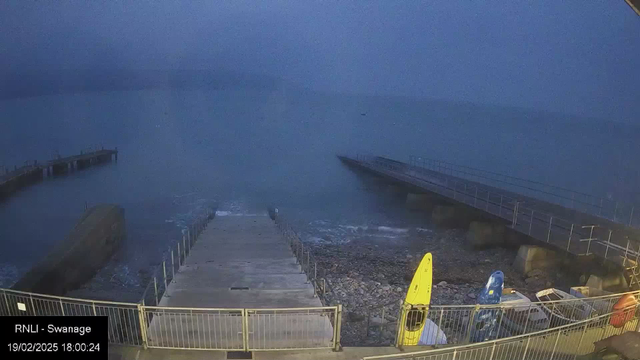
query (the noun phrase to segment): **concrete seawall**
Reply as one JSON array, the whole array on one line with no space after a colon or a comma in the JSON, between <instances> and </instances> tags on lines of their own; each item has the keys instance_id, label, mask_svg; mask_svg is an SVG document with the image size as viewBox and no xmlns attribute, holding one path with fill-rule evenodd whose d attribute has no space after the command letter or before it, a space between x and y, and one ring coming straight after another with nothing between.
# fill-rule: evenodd
<instances>
[{"instance_id":1,"label":"concrete seawall","mask_svg":"<svg viewBox=\"0 0 640 360\"><path fill-rule=\"evenodd\" d=\"M103 267L120 245L126 235L124 209L115 205L98 205L86 211L66 239L55 246L52 251L21 278L12 288L17 290L58 295L63 295L68 291L76 288L92 278L99 269Z\"/></svg>"}]
</instances>

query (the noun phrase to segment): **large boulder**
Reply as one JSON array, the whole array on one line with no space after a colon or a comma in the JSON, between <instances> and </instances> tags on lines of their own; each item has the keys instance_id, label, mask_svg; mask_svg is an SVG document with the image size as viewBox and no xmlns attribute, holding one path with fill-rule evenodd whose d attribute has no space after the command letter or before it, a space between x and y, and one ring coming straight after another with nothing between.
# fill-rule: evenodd
<instances>
[{"instance_id":1,"label":"large boulder","mask_svg":"<svg viewBox=\"0 0 640 360\"><path fill-rule=\"evenodd\" d=\"M438 205L433 208L432 214L432 222L439 226L452 226L456 224L456 207L453 205Z\"/></svg>"},{"instance_id":2,"label":"large boulder","mask_svg":"<svg viewBox=\"0 0 640 360\"><path fill-rule=\"evenodd\" d=\"M585 285L590 288L607 291L606 290L619 292L628 291L628 286L626 278L622 272L617 273L611 273L604 276L590 275Z\"/></svg>"},{"instance_id":3,"label":"large boulder","mask_svg":"<svg viewBox=\"0 0 640 360\"><path fill-rule=\"evenodd\" d=\"M475 248L484 248L494 246L499 246L504 243L505 233L505 229L504 225L495 223L476 221L472 221L469 226L469 229L466 236L467 243Z\"/></svg>"},{"instance_id":4,"label":"large boulder","mask_svg":"<svg viewBox=\"0 0 640 360\"><path fill-rule=\"evenodd\" d=\"M521 245L513 264L514 268L523 274L527 274L536 269L546 269L556 267L559 263L559 258L556 252L542 247L530 245Z\"/></svg>"},{"instance_id":5,"label":"large boulder","mask_svg":"<svg viewBox=\"0 0 640 360\"><path fill-rule=\"evenodd\" d=\"M98 205L87 210L65 240L58 243L46 257L27 272L12 288L16 290L57 295L63 295L68 291L79 287L94 276L97 271L104 266L118 248L126 235L124 209L115 205Z\"/></svg>"},{"instance_id":6,"label":"large boulder","mask_svg":"<svg viewBox=\"0 0 640 360\"><path fill-rule=\"evenodd\" d=\"M406 197L406 206L409 210L420 211L432 211L435 205L433 196L429 194L412 193L408 193Z\"/></svg>"}]
</instances>

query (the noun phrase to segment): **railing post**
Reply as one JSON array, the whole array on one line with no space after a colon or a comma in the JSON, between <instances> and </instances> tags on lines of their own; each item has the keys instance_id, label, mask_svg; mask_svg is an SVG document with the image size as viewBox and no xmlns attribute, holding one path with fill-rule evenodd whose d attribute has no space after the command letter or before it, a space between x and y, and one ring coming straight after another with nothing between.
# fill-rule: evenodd
<instances>
[{"instance_id":1,"label":"railing post","mask_svg":"<svg viewBox=\"0 0 640 360\"><path fill-rule=\"evenodd\" d=\"M248 332L249 334L248 317L248 313L247 309L242 309L241 313L242 315L242 328L243 350L246 352L250 351L249 350L248 337L249 339Z\"/></svg>"},{"instance_id":2,"label":"railing post","mask_svg":"<svg viewBox=\"0 0 640 360\"><path fill-rule=\"evenodd\" d=\"M512 221L512 227L514 230L517 224L517 217L519 209L519 203L517 200L514 204L513 218Z\"/></svg>"},{"instance_id":3,"label":"railing post","mask_svg":"<svg viewBox=\"0 0 640 360\"><path fill-rule=\"evenodd\" d=\"M396 348L403 350L404 340L404 335L405 323L407 320L407 309L404 303L401 300L400 312L398 318L399 319L397 328L396 333Z\"/></svg>"},{"instance_id":4,"label":"railing post","mask_svg":"<svg viewBox=\"0 0 640 360\"><path fill-rule=\"evenodd\" d=\"M553 360L554 354L555 356L555 351L556 351L560 336L560 335L562 332L562 330L559 330L555 341L554 346L551 353L550 358L549 360Z\"/></svg>"},{"instance_id":5,"label":"railing post","mask_svg":"<svg viewBox=\"0 0 640 360\"><path fill-rule=\"evenodd\" d=\"M177 245L178 261L179 267L182 266L182 263L180 249L180 243L179 241Z\"/></svg>"},{"instance_id":6,"label":"railing post","mask_svg":"<svg viewBox=\"0 0 640 360\"><path fill-rule=\"evenodd\" d=\"M496 344L494 341L493 343L490 356L489 360L493 360L494 355L495 351Z\"/></svg>"},{"instance_id":7,"label":"railing post","mask_svg":"<svg viewBox=\"0 0 640 360\"><path fill-rule=\"evenodd\" d=\"M490 193L487 189L486 207L486 211L489 212L489 205Z\"/></svg>"},{"instance_id":8,"label":"railing post","mask_svg":"<svg viewBox=\"0 0 640 360\"><path fill-rule=\"evenodd\" d=\"M585 324L578 344L574 352L574 356L573 359L575 360L577 357L581 347L587 327L589 323L590 322L585 322Z\"/></svg>"},{"instance_id":9,"label":"railing post","mask_svg":"<svg viewBox=\"0 0 640 360\"><path fill-rule=\"evenodd\" d=\"M530 224L528 233L529 237L531 235L533 219L534 218L533 214L534 216L534 211L532 208L531 213Z\"/></svg>"},{"instance_id":10,"label":"railing post","mask_svg":"<svg viewBox=\"0 0 640 360\"><path fill-rule=\"evenodd\" d=\"M34 317L35 316L37 315L34 304L32 296L32 294L29 294L30 302L32 309Z\"/></svg>"},{"instance_id":11,"label":"railing post","mask_svg":"<svg viewBox=\"0 0 640 360\"><path fill-rule=\"evenodd\" d=\"M533 305L529 305L529 309L527 315L527 317L525 321L525 325L523 329L523 333L520 335L523 335L527 333L528 324L531 313L531 312Z\"/></svg>"},{"instance_id":12,"label":"railing post","mask_svg":"<svg viewBox=\"0 0 640 360\"><path fill-rule=\"evenodd\" d=\"M607 259L609 249L612 235L612 230L609 230L608 240L607 241L607 245L605 251L605 259Z\"/></svg>"},{"instance_id":13,"label":"railing post","mask_svg":"<svg viewBox=\"0 0 640 360\"><path fill-rule=\"evenodd\" d=\"M326 293L326 282L325 278L322 278L323 286L322 285L323 296L323 300L324 300Z\"/></svg>"},{"instance_id":14,"label":"railing post","mask_svg":"<svg viewBox=\"0 0 640 360\"><path fill-rule=\"evenodd\" d=\"M571 227L570 233L569 235L567 248L567 252L569 252L570 249L571 239L574 229L575 224L572 224Z\"/></svg>"},{"instance_id":15,"label":"railing post","mask_svg":"<svg viewBox=\"0 0 640 360\"><path fill-rule=\"evenodd\" d=\"M625 255L624 257L622 266L624 267L626 266L626 262L628 258L628 252L630 244L630 242L628 238L627 239L627 245L625 251ZM640 321L639 322L640 324Z\"/></svg>"},{"instance_id":16,"label":"railing post","mask_svg":"<svg viewBox=\"0 0 640 360\"><path fill-rule=\"evenodd\" d=\"M7 296L6 292L3 288L3 296L5 301L7 312L7 316L10 316L11 314L11 313Z\"/></svg>"},{"instance_id":17,"label":"railing post","mask_svg":"<svg viewBox=\"0 0 640 360\"><path fill-rule=\"evenodd\" d=\"M97 316L96 305L95 307L95 302L92 301L92 307L94 316Z\"/></svg>"},{"instance_id":18,"label":"railing post","mask_svg":"<svg viewBox=\"0 0 640 360\"><path fill-rule=\"evenodd\" d=\"M525 360L526 358L526 357L530 343L531 337L529 337L528 336L527 341L524 351L523 355L522 360Z\"/></svg>"},{"instance_id":19,"label":"railing post","mask_svg":"<svg viewBox=\"0 0 640 360\"><path fill-rule=\"evenodd\" d=\"M498 327L496 333L496 338L499 338L500 331L501 329L502 321L505 315L505 308L503 307L501 307L500 310L501 311L500 320L498 324Z\"/></svg>"},{"instance_id":20,"label":"railing post","mask_svg":"<svg viewBox=\"0 0 640 360\"><path fill-rule=\"evenodd\" d=\"M156 306L157 306L159 302L158 297L157 281L155 275L153 279L154 281L154 290L155 294Z\"/></svg>"},{"instance_id":21,"label":"railing post","mask_svg":"<svg viewBox=\"0 0 640 360\"><path fill-rule=\"evenodd\" d=\"M585 255L589 256L590 246L591 242L593 238L593 232L595 225L590 225L592 226L583 226L583 228L588 227L590 227L591 228L589 237L587 245L587 250Z\"/></svg>"},{"instance_id":22,"label":"railing post","mask_svg":"<svg viewBox=\"0 0 640 360\"><path fill-rule=\"evenodd\" d=\"M174 254L172 249L171 252L171 258L172 274L172 279L175 279L175 273L174 258Z\"/></svg>"},{"instance_id":23,"label":"railing post","mask_svg":"<svg viewBox=\"0 0 640 360\"><path fill-rule=\"evenodd\" d=\"M64 307L62 301L62 299L59 299L59 301L61 309L62 316L65 316Z\"/></svg>"},{"instance_id":24,"label":"railing post","mask_svg":"<svg viewBox=\"0 0 640 360\"><path fill-rule=\"evenodd\" d=\"M340 345L341 322L342 320L342 304L338 304L335 311L334 329L333 342L333 350L336 351L340 351L341 346Z\"/></svg>"},{"instance_id":25,"label":"railing post","mask_svg":"<svg viewBox=\"0 0 640 360\"><path fill-rule=\"evenodd\" d=\"M547 327L550 328L552 325L552 320L555 315L556 302L554 302L549 316L549 322Z\"/></svg>"},{"instance_id":26,"label":"railing post","mask_svg":"<svg viewBox=\"0 0 640 360\"><path fill-rule=\"evenodd\" d=\"M186 241L184 233L182 239L183 246L183 250L184 260L182 261L186 262L187 251L186 248Z\"/></svg>"},{"instance_id":27,"label":"railing post","mask_svg":"<svg viewBox=\"0 0 640 360\"><path fill-rule=\"evenodd\" d=\"M146 349L148 348L148 344L147 331L146 325L144 308L141 304L137 304L138 313L140 329L140 332L143 348Z\"/></svg>"},{"instance_id":28,"label":"railing post","mask_svg":"<svg viewBox=\"0 0 640 360\"><path fill-rule=\"evenodd\" d=\"M547 243L549 243L550 239L550 235L552 226L553 216L550 216L549 228L548 229Z\"/></svg>"},{"instance_id":29,"label":"railing post","mask_svg":"<svg viewBox=\"0 0 640 360\"><path fill-rule=\"evenodd\" d=\"M167 288L167 284L166 267L165 262L164 260L162 264L163 270L163 277L165 289L165 293Z\"/></svg>"},{"instance_id":30,"label":"railing post","mask_svg":"<svg viewBox=\"0 0 640 360\"><path fill-rule=\"evenodd\" d=\"M466 342L469 343L471 338L471 333L473 328L474 320L476 314L478 310L480 305L476 303L476 305L473 309L469 317L469 320L467 326L468 328L466 338Z\"/></svg>"},{"instance_id":31,"label":"railing post","mask_svg":"<svg viewBox=\"0 0 640 360\"><path fill-rule=\"evenodd\" d=\"M440 311L440 315L438 325L438 329L441 329L443 316L444 312L444 308L441 308ZM439 344L439 336L440 332L438 330L436 333L436 337L434 347L437 348Z\"/></svg>"}]
</instances>

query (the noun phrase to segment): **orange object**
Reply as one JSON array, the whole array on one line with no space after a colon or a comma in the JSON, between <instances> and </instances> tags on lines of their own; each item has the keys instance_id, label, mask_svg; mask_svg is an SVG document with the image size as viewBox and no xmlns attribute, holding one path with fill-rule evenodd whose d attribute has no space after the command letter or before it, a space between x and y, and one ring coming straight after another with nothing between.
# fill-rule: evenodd
<instances>
[{"instance_id":1,"label":"orange object","mask_svg":"<svg viewBox=\"0 0 640 360\"><path fill-rule=\"evenodd\" d=\"M616 328L621 328L629 321L633 318L636 312L638 302L633 294L628 294L621 297L616 303L613 307L613 313L610 319L610 324Z\"/></svg>"}]
</instances>

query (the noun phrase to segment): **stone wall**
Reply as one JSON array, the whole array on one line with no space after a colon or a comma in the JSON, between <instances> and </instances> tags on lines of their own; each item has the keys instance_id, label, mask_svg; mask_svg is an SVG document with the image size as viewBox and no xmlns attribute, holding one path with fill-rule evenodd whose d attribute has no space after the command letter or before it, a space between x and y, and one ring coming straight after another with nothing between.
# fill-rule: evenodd
<instances>
[{"instance_id":1,"label":"stone wall","mask_svg":"<svg viewBox=\"0 0 640 360\"><path fill-rule=\"evenodd\" d=\"M97 271L104 266L118 248L126 235L124 209L115 205L98 205L87 210L65 240L56 245L52 251L21 278L12 288L16 290L57 295L63 295L68 291L79 287L94 276Z\"/></svg>"}]
</instances>

